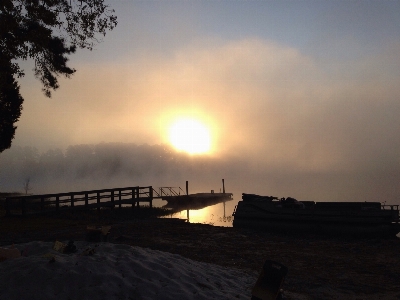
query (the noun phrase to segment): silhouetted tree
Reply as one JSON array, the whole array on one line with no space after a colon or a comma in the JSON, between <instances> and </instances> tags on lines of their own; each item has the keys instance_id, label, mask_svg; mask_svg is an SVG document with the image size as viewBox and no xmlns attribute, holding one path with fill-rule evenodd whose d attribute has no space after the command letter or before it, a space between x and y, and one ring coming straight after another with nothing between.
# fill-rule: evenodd
<instances>
[{"instance_id":1,"label":"silhouetted tree","mask_svg":"<svg viewBox=\"0 0 400 300\"><path fill-rule=\"evenodd\" d=\"M23 185L25 193L25 195L27 195L29 190L31 190L32 189L30 185L30 178L28 178L30 177L26 178Z\"/></svg>"},{"instance_id":2,"label":"silhouetted tree","mask_svg":"<svg viewBox=\"0 0 400 300\"><path fill-rule=\"evenodd\" d=\"M114 11L104 4L104 0L0 0L0 78L2 82L0 88L0 152L10 147L16 128L14 124L20 117L23 99L19 93L19 88L14 78L24 76L23 70L19 67L18 60L31 58L35 61L34 74L41 81L43 86L42 90L47 97L51 97L51 90L56 90L59 86L57 78L60 74L69 77L76 71L67 66L68 55L74 53L77 47L82 48L92 49L97 40L98 35L105 35L107 30L112 30L117 24L117 18L113 15Z\"/></svg>"},{"instance_id":3,"label":"silhouetted tree","mask_svg":"<svg viewBox=\"0 0 400 300\"><path fill-rule=\"evenodd\" d=\"M11 141L14 137L16 128L14 125L18 120L21 114L23 99L19 92L19 87L12 74L12 67L10 61L5 60L0 57L0 152L11 147Z\"/></svg>"}]
</instances>

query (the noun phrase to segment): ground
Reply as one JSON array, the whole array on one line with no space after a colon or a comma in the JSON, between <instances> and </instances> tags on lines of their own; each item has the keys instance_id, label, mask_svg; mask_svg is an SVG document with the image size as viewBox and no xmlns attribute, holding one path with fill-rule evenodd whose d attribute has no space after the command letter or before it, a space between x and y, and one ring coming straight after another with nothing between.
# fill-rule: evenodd
<instances>
[{"instance_id":1,"label":"ground","mask_svg":"<svg viewBox=\"0 0 400 300\"><path fill-rule=\"evenodd\" d=\"M194 260L242 269L252 274L258 273L266 259L278 261L288 267L289 271L286 277L284 288L293 295L306 295L305 299L400 299L400 239L331 239L314 236L286 236L240 229L188 223L172 219L160 219L150 218L133 220L91 216L86 218L66 216L68 217L52 217L0 218L0 245L33 241L64 241L86 239L86 225L111 225L111 230L108 238L109 242L133 245L179 254Z\"/></svg>"}]
</instances>

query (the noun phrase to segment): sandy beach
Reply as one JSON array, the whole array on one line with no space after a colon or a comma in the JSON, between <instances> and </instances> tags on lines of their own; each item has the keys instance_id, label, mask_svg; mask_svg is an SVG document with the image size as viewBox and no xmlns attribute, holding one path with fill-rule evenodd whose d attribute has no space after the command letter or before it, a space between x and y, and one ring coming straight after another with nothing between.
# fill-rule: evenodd
<instances>
[{"instance_id":1,"label":"sandy beach","mask_svg":"<svg viewBox=\"0 0 400 300\"><path fill-rule=\"evenodd\" d=\"M26 248L37 249L26 256L1 263L2 290L17 285L22 274L28 269L37 273L34 286L44 284L43 289L50 289L49 293L58 293L57 298L64 293L74 293L83 299L90 294L97 300L107 294L109 299L177 299L176 289L181 291L180 299L228 299L236 298L248 300L251 296L251 289L257 278L263 263L266 259L275 260L287 266L289 270L284 283L285 299L400 299L400 274L399 267L400 240L362 240L328 239L312 236L303 237L285 236L199 224L191 224L165 219L157 220L144 220L113 222L107 242L99 245L93 257L88 258L87 269L68 269L78 258L74 256L55 253L57 257L54 265L60 265L60 272L65 269L68 278L78 276L70 282L81 282L82 295L67 288L60 288L56 291L55 286L63 285L66 279L57 273L45 275L51 268L43 255L51 251L51 245L57 240L65 242L73 239L82 251L85 246L86 227L82 221L60 226L32 230L27 227L15 231L1 232L1 247L9 247L13 242L20 251ZM131 278L122 289L116 288L122 273ZM0 294L0 298L20 299L21 294ZM97 274L93 280L81 276L89 269ZM108 290L102 292L95 288L87 290L83 286L100 286ZM116 272L115 266L119 256L119 263L126 269ZM153 278L157 283L148 283L146 278ZM168 287L161 287L164 279L168 281ZM43 279L52 277L55 282L51 283ZM161 298L155 294L165 290ZM28 286L31 281L24 279ZM172 274L181 274L172 278Z\"/></svg>"},{"instance_id":2,"label":"sandy beach","mask_svg":"<svg viewBox=\"0 0 400 300\"><path fill-rule=\"evenodd\" d=\"M0 294L0 299L153 299L248 299L249 292L254 279L246 273L236 269L223 267L213 264L198 262L175 254L121 244L104 243L92 244L85 242L76 242L77 252L72 254L60 253L52 249L53 243L47 242L31 242L17 245L25 253L22 257L4 261L0 270L1 283ZM89 248L94 250L91 255L87 254Z\"/></svg>"}]
</instances>

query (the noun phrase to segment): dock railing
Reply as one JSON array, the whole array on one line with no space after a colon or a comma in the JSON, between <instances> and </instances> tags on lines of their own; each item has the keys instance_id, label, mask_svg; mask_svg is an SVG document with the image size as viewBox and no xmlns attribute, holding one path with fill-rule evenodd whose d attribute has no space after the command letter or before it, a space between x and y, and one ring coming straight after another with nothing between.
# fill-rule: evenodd
<instances>
[{"instance_id":1,"label":"dock railing","mask_svg":"<svg viewBox=\"0 0 400 300\"><path fill-rule=\"evenodd\" d=\"M107 208L114 208L128 205L139 207L140 202L148 203L152 208L153 190L152 186L144 187L135 186L137 187L131 187L107 189L64 193L20 196L6 197L5 205L6 215L24 215L43 212L58 211L67 209L74 210L83 210Z\"/></svg>"},{"instance_id":2,"label":"dock railing","mask_svg":"<svg viewBox=\"0 0 400 300\"><path fill-rule=\"evenodd\" d=\"M181 191L183 196L185 193L182 188L178 187L160 187L156 190L157 189L153 189L154 194L154 198L161 198L173 196L181 196Z\"/></svg>"}]
</instances>

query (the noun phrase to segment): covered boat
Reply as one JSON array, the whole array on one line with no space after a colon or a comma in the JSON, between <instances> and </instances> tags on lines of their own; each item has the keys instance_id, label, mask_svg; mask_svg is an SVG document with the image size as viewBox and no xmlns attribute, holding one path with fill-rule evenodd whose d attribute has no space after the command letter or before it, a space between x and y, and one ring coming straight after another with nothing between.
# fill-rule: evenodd
<instances>
[{"instance_id":1,"label":"covered boat","mask_svg":"<svg viewBox=\"0 0 400 300\"><path fill-rule=\"evenodd\" d=\"M243 194L242 199L235 208L233 214L234 218L233 227L249 227L272 231L302 233L304 232L334 235L338 236L349 235L363 237L394 237L400 232L399 215L399 205L383 205L379 202L327 202L299 201L291 197L285 198L279 198L271 196L262 196L251 194Z\"/></svg>"}]
</instances>

